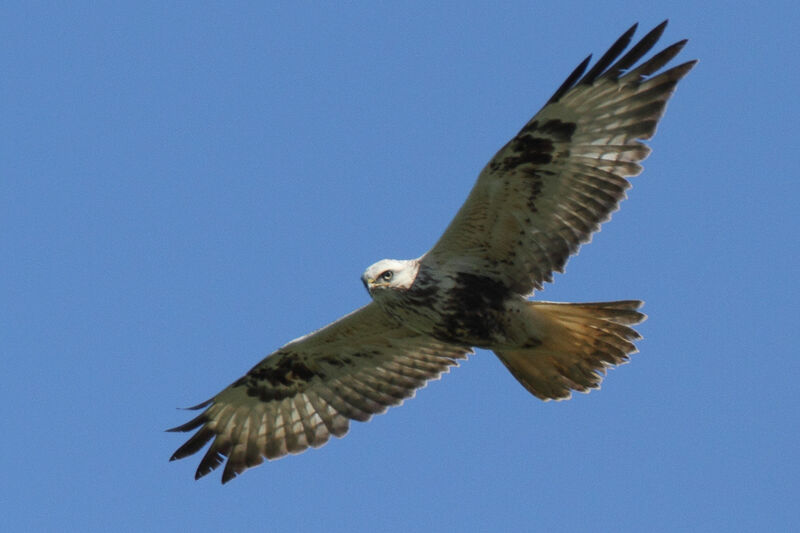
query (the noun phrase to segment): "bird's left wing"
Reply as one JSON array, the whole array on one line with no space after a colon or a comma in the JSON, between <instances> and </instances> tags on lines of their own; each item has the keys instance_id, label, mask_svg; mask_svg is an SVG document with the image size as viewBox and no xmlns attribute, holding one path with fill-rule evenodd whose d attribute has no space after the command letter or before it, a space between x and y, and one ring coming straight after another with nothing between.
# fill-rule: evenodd
<instances>
[{"instance_id":1,"label":"bird's left wing","mask_svg":"<svg viewBox=\"0 0 800 533\"><path fill-rule=\"evenodd\" d=\"M196 479L206 475L227 460L222 477L223 484L248 468L262 463L264 458L271 459L323 445L333 435L341 438L349 429L349 419L364 421L411 396L429 380L437 377L472 351L469 347L446 344L393 323L376 304L371 303L324 328L289 343L264 359L241 378L210 400L192 409L206 409L192 421L168 431L198 431L172 455L171 460L180 459L195 453L214 440L198 466Z\"/></svg>"},{"instance_id":2,"label":"bird's left wing","mask_svg":"<svg viewBox=\"0 0 800 533\"><path fill-rule=\"evenodd\" d=\"M637 26L633 25L584 76L589 57L571 74L541 111L535 115L515 137L498 152L481 173L468 198L436 245L423 257L422 262L439 270L477 273L497 280L519 293L526 294L552 279L552 271L562 271L567 260L617 208L629 185L626 177L635 176L642 170L639 164L649 153L649 148L640 141L651 137L678 82L696 62L690 61L658 73L663 66L679 53L686 41L675 43L639 65L634 65L656 44L667 22L654 29L622 56Z\"/></svg>"}]
</instances>

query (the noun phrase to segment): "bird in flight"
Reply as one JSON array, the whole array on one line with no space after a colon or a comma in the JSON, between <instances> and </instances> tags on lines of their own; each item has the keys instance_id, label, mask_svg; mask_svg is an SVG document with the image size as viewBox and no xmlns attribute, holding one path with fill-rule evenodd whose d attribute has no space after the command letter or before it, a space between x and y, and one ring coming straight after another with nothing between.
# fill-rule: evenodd
<instances>
[{"instance_id":1,"label":"bird in flight","mask_svg":"<svg viewBox=\"0 0 800 533\"><path fill-rule=\"evenodd\" d=\"M544 400L569 398L572 390L586 392L599 386L607 368L626 362L639 336L632 326L644 320L638 300L591 303L561 303L529 300L530 295L552 279L552 272L562 272L567 260L615 211L630 185L626 178L638 175L650 150L642 141L651 138L677 84L697 62L691 61L662 70L683 48L685 40L673 44L638 64L664 33L665 20L626 52L637 26L628 29L589 70L590 55L568 77L540 111L486 165L462 207L433 248L415 260L382 260L367 268L361 278L373 301L327 326L284 345L211 399L190 409L203 410L195 419L168 431L197 431L171 456L171 461L190 456L211 442L196 471L196 480L225 463L222 483L265 461L325 444L332 435L341 437L348 431L350 419L364 421L407 398L478 348L491 350L530 393Z\"/></svg>"}]
</instances>

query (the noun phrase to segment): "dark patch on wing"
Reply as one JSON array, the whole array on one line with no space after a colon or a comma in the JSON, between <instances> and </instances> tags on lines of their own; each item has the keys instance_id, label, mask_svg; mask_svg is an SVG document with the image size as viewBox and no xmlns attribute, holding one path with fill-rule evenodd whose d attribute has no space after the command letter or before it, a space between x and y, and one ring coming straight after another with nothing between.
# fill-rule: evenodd
<instances>
[{"instance_id":1,"label":"dark patch on wing","mask_svg":"<svg viewBox=\"0 0 800 533\"><path fill-rule=\"evenodd\" d=\"M308 381L316 375L297 355L291 352L275 355L278 359L276 364L268 365L252 370L248 375L255 379L266 381L275 386L287 386L293 384L299 380Z\"/></svg>"},{"instance_id":2,"label":"dark patch on wing","mask_svg":"<svg viewBox=\"0 0 800 533\"><path fill-rule=\"evenodd\" d=\"M234 387L245 387L248 396L257 397L263 401L281 400L295 395L306 388L309 382L314 378L325 379L326 374L316 367L312 368L294 352L279 352L273 356L277 359L276 363L260 365L254 368L232 385ZM343 366L347 362L328 356L324 361L333 366Z\"/></svg>"},{"instance_id":3,"label":"dark patch on wing","mask_svg":"<svg viewBox=\"0 0 800 533\"><path fill-rule=\"evenodd\" d=\"M547 134L553 140L559 142L569 142L572 138L577 127L576 123L568 122L564 122L558 119L551 119L540 126L539 120L533 120L529 123L519 132L518 137L540 133Z\"/></svg>"},{"instance_id":4,"label":"dark patch on wing","mask_svg":"<svg viewBox=\"0 0 800 533\"><path fill-rule=\"evenodd\" d=\"M527 135L521 135L512 140L509 147L515 155L511 155L502 159L501 163L499 168L504 171L510 171L523 164L543 165L551 162L554 149L551 139Z\"/></svg>"},{"instance_id":5,"label":"dark patch on wing","mask_svg":"<svg viewBox=\"0 0 800 533\"><path fill-rule=\"evenodd\" d=\"M568 122L564 122L558 119L552 119L543 124L539 131L550 135L552 139L558 142L569 142L574 134L577 126L576 123Z\"/></svg>"},{"instance_id":6,"label":"dark patch on wing","mask_svg":"<svg viewBox=\"0 0 800 533\"><path fill-rule=\"evenodd\" d=\"M504 157L500 161L491 161L490 166L491 171L511 171L523 164L538 165L545 165L551 163L554 157L556 150L554 143L568 143L572 138L577 127L575 123L562 121L558 119L551 119L541 125L537 120L532 121L523 128L516 137L509 142L506 149L512 153Z\"/></svg>"}]
</instances>

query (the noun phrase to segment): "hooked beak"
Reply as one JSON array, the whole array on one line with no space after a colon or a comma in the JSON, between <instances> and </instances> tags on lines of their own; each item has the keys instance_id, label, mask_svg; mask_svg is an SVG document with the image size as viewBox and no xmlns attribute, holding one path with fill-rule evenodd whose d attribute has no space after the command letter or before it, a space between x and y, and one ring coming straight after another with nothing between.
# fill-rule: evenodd
<instances>
[{"instance_id":1,"label":"hooked beak","mask_svg":"<svg viewBox=\"0 0 800 533\"><path fill-rule=\"evenodd\" d=\"M361 276L362 283L363 283L367 291L371 294L371 288L374 283L374 279L370 278L365 274Z\"/></svg>"}]
</instances>

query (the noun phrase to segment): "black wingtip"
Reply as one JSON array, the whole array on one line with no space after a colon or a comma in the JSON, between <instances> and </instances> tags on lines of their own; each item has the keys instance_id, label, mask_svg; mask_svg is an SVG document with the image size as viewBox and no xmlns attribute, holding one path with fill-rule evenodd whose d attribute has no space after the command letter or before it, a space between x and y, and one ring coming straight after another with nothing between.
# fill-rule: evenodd
<instances>
[{"instance_id":1,"label":"black wingtip","mask_svg":"<svg viewBox=\"0 0 800 533\"><path fill-rule=\"evenodd\" d=\"M199 415L191 420L182 425L167 429L166 432L186 432L191 431L201 426L207 421L206 412L204 412Z\"/></svg>"},{"instance_id":2,"label":"black wingtip","mask_svg":"<svg viewBox=\"0 0 800 533\"><path fill-rule=\"evenodd\" d=\"M634 69L629 72L626 76L631 76L642 79L656 72L672 60L682 49L688 41L688 39L684 39L673 44L662 50ZM648 48L653 46L653 42Z\"/></svg>"},{"instance_id":3,"label":"black wingtip","mask_svg":"<svg viewBox=\"0 0 800 533\"><path fill-rule=\"evenodd\" d=\"M592 54L590 54L578 65L547 102L549 104L558 101L564 94L570 90L575 83L582 75L586 69L592 58Z\"/></svg>"},{"instance_id":4,"label":"black wingtip","mask_svg":"<svg viewBox=\"0 0 800 533\"><path fill-rule=\"evenodd\" d=\"M164 430L166 432L187 432L200 426L205 421L204 414L201 415L182 425ZM191 407L179 407L178 410L189 410L194 411L202 409L209 406L213 402L213 398Z\"/></svg>"},{"instance_id":5,"label":"black wingtip","mask_svg":"<svg viewBox=\"0 0 800 533\"><path fill-rule=\"evenodd\" d=\"M615 45L620 42L626 41L630 42L631 39L637 30L640 22L635 22L623 34L619 37L615 43L611 48L614 48Z\"/></svg>"},{"instance_id":6,"label":"black wingtip","mask_svg":"<svg viewBox=\"0 0 800 533\"><path fill-rule=\"evenodd\" d=\"M643 57L648 52L649 52L661 37L669 20L665 20L649 32L641 39L621 58L612 66L608 70L604 77L608 77L612 79L617 79L628 69Z\"/></svg>"},{"instance_id":7,"label":"black wingtip","mask_svg":"<svg viewBox=\"0 0 800 533\"><path fill-rule=\"evenodd\" d=\"M221 482L223 485L232 479L237 476L237 470L234 466L234 460L233 462L229 456L228 459L223 470L221 478Z\"/></svg>"},{"instance_id":8,"label":"black wingtip","mask_svg":"<svg viewBox=\"0 0 800 533\"><path fill-rule=\"evenodd\" d=\"M588 72L584 75L592 56L587 57L570 75L547 102L548 104L556 102L577 84L590 85L600 78L606 78L617 79L650 51L662 35L670 19L665 19L651 30L642 38L626 53L619 59L617 59L630 44L639 24L635 23L624 32ZM661 60L668 56L672 58L687 41L683 40L664 51L645 63L644 69L659 64L663 66ZM649 73L641 72L646 75Z\"/></svg>"},{"instance_id":9,"label":"black wingtip","mask_svg":"<svg viewBox=\"0 0 800 533\"><path fill-rule=\"evenodd\" d=\"M629 45L635 32L638 27L638 23L634 23L627 31L622 34L584 77L578 83L588 85L593 83Z\"/></svg>"},{"instance_id":10,"label":"black wingtip","mask_svg":"<svg viewBox=\"0 0 800 533\"><path fill-rule=\"evenodd\" d=\"M213 400L213 398L208 400L194 406L188 407L179 408L177 409L184 410L197 410L201 409L210 405Z\"/></svg>"},{"instance_id":11,"label":"black wingtip","mask_svg":"<svg viewBox=\"0 0 800 533\"><path fill-rule=\"evenodd\" d=\"M634 22L620 37L617 41L618 42L625 40L630 40L637 30L640 22ZM612 47L613 49L613 44Z\"/></svg>"},{"instance_id":12,"label":"black wingtip","mask_svg":"<svg viewBox=\"0 0 800 533\"><path fill-rule=\"evenodd\" d=\"M198 480L202 477L208 474L220 466L226 457L226 451L220 450L213 445L207 450L207 451L197 468L195 475L195 480Z\"/></svg>"},{"instance_id":13,"label":"black wingtip","mask_svg":"<svg viewBox=\"0 0 800 533\"><path fill-rule=\"evenodd\" d=\"M665 19L644 36L640 41L651 41L654 43L660 39L664 32L668 24L669 19Z\"/></svg>"}]
</instances>

